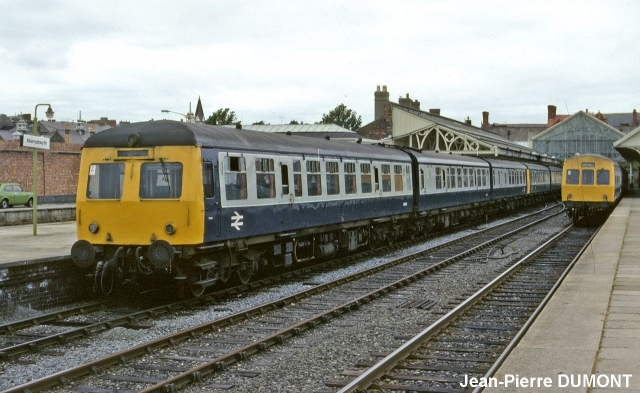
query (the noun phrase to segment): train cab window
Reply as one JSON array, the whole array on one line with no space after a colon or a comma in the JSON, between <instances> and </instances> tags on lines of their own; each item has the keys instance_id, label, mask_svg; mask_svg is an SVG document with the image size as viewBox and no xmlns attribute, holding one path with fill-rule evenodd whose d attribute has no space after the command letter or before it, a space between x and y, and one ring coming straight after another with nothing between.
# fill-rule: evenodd
<instances>
[{"instance_id":1,"label":"train cab window","mask_svg":"<svg viewBox=\"0 0 640 393\"><path fill-rule=\"evenodd\" d=\"M610 183L610 170L601 169L597 170L596 177L596 181L598 185L609 185Z\"/></svg>"},{"instance_id":2,"label":"train cab window","mask_svg":"<svg viewBox=\"0 0 640 393\"><path fill-rule=\"evenodd\" d=\"M240 157L226 156L224 160L225 184L225 192L227 200L243 200L247 198L246 162L244 157Z\"/></svg>"},{"instance_id":3,"label":"train cab window","mask_svg":"<svg viewBox=\"0 0 640 393\"><path fill-rule=\"evenodd\" d=\"M321 166L319 161L306 161L307 181L307 190L308 196L317 196L322 195Z\"/></svg>"},{"instance_id":4,"label":"train cab window","mask_svg":"<svg viewBox=\"0 0 640 393\"><path fill-rule=\"evenodd\" d=\"M89 170L89 177L87 185L86 195L88 199L117 199L121 198L123 189L125 165L121 163L115 164L91 164Z\"/></svg>"},{"instance_id":5,"label":"train cab window","mask_svg":"<svg viewBox=\"0 0 640 393\"><path fill-rule=\"evenodd\" d=\"M566 184L572 185L576 185L579 184L579 170L576 170L568 169L566 173Z\"/></svg>"},{"instance_id":6,"label":"train cab window","mask_svg":"<svg viewBox=\"0 0 640 393\"><path fill-rule=\"evenodd\" d=\"M214 179L213 164L210 162L204 162L202 165L203 188L204 190L204 198L214 198Z\"/></svg>"},{"instance_id":7,"label":"train cab window","mask_svg":"<svg viewBox=\"0 0 640 393\"><path fill-rule=\"evenodd\" d=\"M344 165L345 194L354 194L357 192L356 175L356 164L352 162L346 162Z\"/></svg>"},{"instance_id":8,"label":"train cab window","mask_svg":"<svg viewBox=\"0 0 640 393\"><path fill-rule=\"evenodd\" d=\"M394 165L394 183L395 191L403 191L403 177L402 172L403 174L402 166L400 165Z\"/></svg>"},{"instance_id":9,"label":"train cab window","mask_svg":"<svg viewBox=\"0 0 640 393\"><path fill-rule=\"evenodd\" d=\"M327 194L330 195L336 195L340 193L339 172L339 162L326 162L326 172Z\"/></svg>"},{"instance_id":10,"label":"train cab window","mask_svg":"<svg viewBox=\"0 0 640 393\"><path fill-rule=\"evenodd\" d=\"M582 170L582 177L581 184L584 185L593 185L594 183L594 171L590 169L588 170Z\"/></svg>"},{"instance_id":11,"label":"train cab window","mask_svg":"<svg viewBox=\"0 0 640 393\"><path fill-rule=\"evenodd\" d=\"M372 191L371 164L360 164L360 169L361 177L360 175L362 193L371 193Z\"/></svg>"},{"instance_id":12,"label":"train cab window","mask_svg":"<svg viewBox=\"0 0 640 393\"><path fill-rule=\"evenodd\" d=\"M140 198L158 199L169 198L178 198L181 196L182 178L182 164L173 162L165 162L161 159L159 163L145 163L141 166L139 194Z\"/></svg>"},{"instance_id":13,"label":"train cab window","mask_svg":"<svg viewBox=\"0 0 640 393\"><path fill-rule=\"evenodd\" d=\"M298 197L302 196L302 183L301 164L300 160L294 160L293 163L292 167L293 171L294 191L294 196Z\"/></svg>"},{"instance_id":14,"label":"train cab window","mask_svg":"<svg viewBox=\"0 0 640 393\"><path fill-rule=\"evenodd\" d=\"M259 199L269 199L275 197L275 181L274 160L265 158L255 158L256 183L257 197Z\"/></svg>"}]
</instances>

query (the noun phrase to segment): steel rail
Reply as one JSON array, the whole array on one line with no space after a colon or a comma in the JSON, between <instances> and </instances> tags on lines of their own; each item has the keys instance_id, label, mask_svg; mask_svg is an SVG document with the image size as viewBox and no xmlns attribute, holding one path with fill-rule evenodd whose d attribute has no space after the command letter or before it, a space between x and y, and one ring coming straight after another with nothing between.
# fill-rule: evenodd
<instances>
[{"instance_id":1,"label":"steel rail","mask_svg":"<svg viewBox=\"0 0 640 393\"><path fill-rule=\"evenodd\" d=\"M592 235L587 242L565 269L560 277L539 305L521 328L489 369L485 375L487 379L494 376L495 374L505 361L507 358L524 336L555 293L559 288L566 277L580 258L591 244L592 241L599 232L602 227L601 225ZM478 393L483 392L484 388L477 387L473 391L473 393Z\"/></svg>"},{"instance_id":2,"label":"steel rail","mask_svg":"<svg viewBox=\"0 0 640 393\"><path fill-rule=\"evenodd\" d=\"M365 389L372 385L400 362L408 357L411 353L415 351L436 334L446 328L450 323L458 318L466 311L482 299L499 285L507 279L524 264L533 259L542 252L563 237L574 225L570 225L521 259L471 296L458 305L449 312L380 361L365 371L348 384L338 391L338 393L350 393Z\"/></svg>"},{"instance_id":3,"label":"steel rail","mask_svg":"<svg viewBox=\"0 0 640 393\"><path fill-rule=\"evenodd\" d=\"M27 353L32 353L51 346L68 343L73 340L89 337L117 327L121 327L182 309L208 303L232 294L240 292L244 289L250 288L254 290L262 286L270 284L280 279L301 274L328 266L340 264L334 261L328 261L323 263L304 267L296 270L283 273L281 277L271 277L236 287L225 289L197 298L188 299L156 307L69 330L49 336L27 341L0 349L0 361L6 361ZM94 310L86 306L53 313L47 316L36 317L0 326L0 334L4 326L5 331L17 330L28 327L55 322L69 316L76 315L83 309ZM488 228L429 249L423 251L431 251L443 248L484 232L496 229L536 215L561 206L555 205L526 215L510 221ZM344 258L354 258L353 254ZM372 253L368 251L364 254Z\"/></svg>"},{"instance_id":4,"label":"steel rail","mask_svg":"<svg viewBox=\"0 0 640 393\"><path fill-rule=\"evenodd\" d=\"M68 381L92 374L98 375L100 369L124 363L129 359L153 353L155 350L173 346L206 333L214 331L262 314L269 310L278 309L307 297L376 273L429 253L475 237L480 233L488 232L548 210L546 209L512 221L476 232L431 248L415 252L386 263L297 293L270 303L252 308L217 320L209 322L104 357L7 390L1 393L33 392L61 385L66 386ZM431 266L370 293L296 325L284 332L276 333L242 349L234 352L234 356L215 359L189 371L174 377L144 391L164 391L172 386L181 386L192 382L212 372L224 369L228 361L230 365L237 360L245 358L276 343L282 342L287 338L300 333L360 305L368 302L384 293L401 286L403 282L413 282L418 278L440 269L469 255L473 250L477 251L562 213L562 210L480 244Z\"/></svg>"}]
</instances>

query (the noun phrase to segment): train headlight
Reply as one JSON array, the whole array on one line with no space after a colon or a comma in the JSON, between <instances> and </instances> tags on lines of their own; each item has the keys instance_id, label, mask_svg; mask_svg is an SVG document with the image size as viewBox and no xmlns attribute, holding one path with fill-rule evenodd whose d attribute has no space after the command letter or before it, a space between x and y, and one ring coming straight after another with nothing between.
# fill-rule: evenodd
<instances>
[{"instance_id":1,"label":"train headlight","mask_svg":"<svg viewBox=\"0 0 640 393\"><path fill-rule=\"evenodd\" d=\"M171 235L175 233L175 227L170 223L168 223L165 227L165 232L170 235Z\"/></svg>"},{"instance_id":2,"label":"train headlight","mask_svg":"<svg viewBox=\"0 0 640 393\"><path fill-rule=\"evenodd\" d=\"M140 136L137 134L130 134L127 139L127 144L128 142L129 147L136 147L139 145L140 141Z\"/></svg>"},{"instance_id":3,"label":"train headlight","mask_svg":"<svg viewBox=\"0 0 640 393\"><path fill-rule=\"evenodd\" d=\"M92 222L89 226L89 231L94 234L98 232L99 228L98 224L96 222Z\"/></svg>"},{"instance_id":4,"label":"train headlight","mask_svg":"<svg viewBox=\"0 0 640 393\"><path fill-rule=\"evenodd\" d=\"M568 200L572 199L572 194L568 194L567 197Z\"/></svg>"},{"instance_id":5,"label":"train headlight","mask_svg":"<svg viewBox=\"0 0 640 393\"><path fill-rule=\"evenodd\" d=\"M608 198L606 194L603 194L603 200L606 201L608 200Z\"/></svg>"}]
</instances>

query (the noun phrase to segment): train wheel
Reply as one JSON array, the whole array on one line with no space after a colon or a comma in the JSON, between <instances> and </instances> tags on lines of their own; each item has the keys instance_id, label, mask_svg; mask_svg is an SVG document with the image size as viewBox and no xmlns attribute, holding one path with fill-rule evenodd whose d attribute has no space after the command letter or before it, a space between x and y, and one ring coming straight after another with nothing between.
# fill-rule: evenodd
<instances>
[{"instance_id":1,"label":"train wheel","mask_svg":"<svg viewBox=\"0 0 640 393\"><path fill-rule=\"evenodd\" d=\"M220 268L219 271L219 277L220 281L224 282L224 283L228 282L229 278L231 277L232 269L229 267L225 268Z\"/></svg>"},{"instance_id":2,"label":"train wheel","mask_svg":"<svg viewBox=\"0 0 640 393\"><path fill-rule=\"evenodd\" d=\"M206 288L200 285L194 285L196 282L204 280L208 278L208 272L199 271L195 269L191 269L191 271L187 279L187 283L191 292L194 297L198 297L202 296Z\"/></svg>"},{"instance_id":3,"label":"train wheel","mask_svg":"<svg viewBox=\"0 0 640 393\"><path fill-rule=\"evenodd\" d=\"M244 285L248 284L250 281L252 276L253 270L253 265L249 263L245 263L247 264L243 264L243 266L239 267L237 271L240 282Z\"/></svg>"}]
</instances>

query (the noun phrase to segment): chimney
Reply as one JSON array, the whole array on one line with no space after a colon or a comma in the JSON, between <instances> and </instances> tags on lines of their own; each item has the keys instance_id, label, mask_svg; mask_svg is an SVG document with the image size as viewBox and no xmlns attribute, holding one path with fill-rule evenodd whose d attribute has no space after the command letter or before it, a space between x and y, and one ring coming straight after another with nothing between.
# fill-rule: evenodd
<instances>
[{"instance_id":1,"label":"chimney","mask_svg":"<svg viewBox=\"0 0 640 393\"><path fill-rule=\"evenodd\" d=\"M440 114L440 110L439 108L437 109L429 109L429 113L432 114L434 114L439 116Z\"/></svg>"},{"instance_id":2,"label":"chimney","mask_svg":"<svg viewBox=\"0 0 640 393\"><path fill-rule=\"evenodd\" d=\"M89 133L90 135L94 135L95 133L94 127L92 126L90 126L89 129Z\"/></svg>"},{"instance_id":3,"label":"chimney","mask_svg":"<svg viewBox=\"0 0 640 393\"><path fill-rule=\"evenodd\" d=\"M636 109L633 110L632 119L632 123L633 127L637 127L638 125L638 120L637 113Z\"/></svg>"},{"instance_id":4,"label":"chimney","mask_svg":"<svg viewBox=\"0 0 640 393\"><path fill-rule=\"evenodd\" d=\"M489 112L487 111L483 111L482 114L482 118L483 118L481 127L489 127Z\"/></svg>"},{"instance_id":5,"label":"chimney","mask_svg":"<svg viewBox=\"0 0 640 393\"><path fill-rule=\"evenodd\" d=\"M465 119L465 124L470 125L472 125L472 122L468 116L466 120Z\"/></svg>"},{"instance_id":6,"label":"chimney","mask_svg":"<svg viewBox=\"0 0 640 393\"><path fill-rule=\"evenodd\" d=\"M548 105L548 120L551 120L555 118L556 116L556 106L552 105Z\"/></svg>"},{"instance_id":7,"label":"chimney","mask_svg":"<svg viewBox=\"0 0 640 393\"><path fill-rule=\"evenodd\" d=\"M70 143L70 125L71 124L67 123L65 129L65 143Z\"/></svg>"},{"instance_id":8,"label":"chimney","mask_svg":"<svg viewBox=\"0 0 640 393\"><path fill-rule=\"evenodd\" d=\"M390 102L389 98L389 94L387 91L387 86L385 85L382 86L382 92L381 90L379 84L375 93L374 94L374 100L375 104L374 108L375 112L375 120L382 118L384 115L384 111L385 105Z\"/></svg>"}]
</instances>

